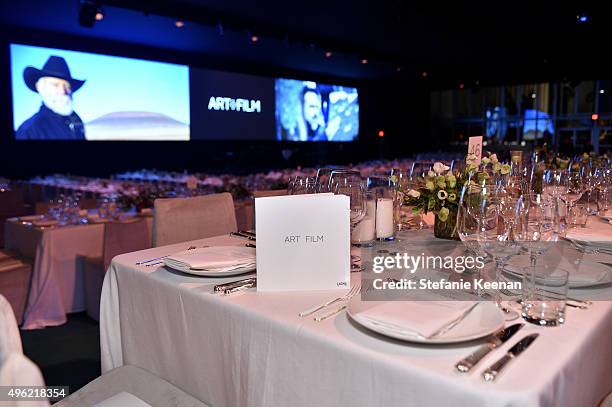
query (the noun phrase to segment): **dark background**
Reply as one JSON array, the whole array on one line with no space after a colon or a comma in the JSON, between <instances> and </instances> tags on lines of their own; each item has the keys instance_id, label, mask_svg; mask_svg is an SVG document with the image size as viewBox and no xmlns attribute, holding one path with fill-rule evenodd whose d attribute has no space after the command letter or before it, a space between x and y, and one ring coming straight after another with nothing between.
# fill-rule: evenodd
<instances>
[{"instance_id":1,"label":"dark background","mask_svg":"<svg viewBox=\"0 0 612 407\"><path fill-rule=\"evenodd\" d=\"M190 82L191 140L275 140L275 107L274 78L195 68L190 68L189 78ZM220 97L241 98L249 100L259 100L261 104L261 112L250 112L226 110L209 110L208 106L211 97Z\"/></svg>"}]
</instances>

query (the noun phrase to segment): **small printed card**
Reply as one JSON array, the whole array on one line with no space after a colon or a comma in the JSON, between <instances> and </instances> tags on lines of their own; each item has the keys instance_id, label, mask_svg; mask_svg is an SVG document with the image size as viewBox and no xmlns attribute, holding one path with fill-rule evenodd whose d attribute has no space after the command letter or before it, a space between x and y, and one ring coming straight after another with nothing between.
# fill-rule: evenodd
<instances>
[{"instance_id":1,"label":"small printed card","mask_svg":"<svg viewBox=\"0 0 612 407\"><path fill-rule=\"evenodd\" d=\"M257 263L257 291L318 290L345 289L350 287L350 217L349 197L344 195L321 194L298 195L255 198L257 245L256 253Z\"/></svg>"},{"instance_id":2,"label":"small printed card","mask_svg":"<svg viewBox=\"0 0 612 407\"><path fill-rule=\"evenodd\" d=\"M478 166L481 162L482 154L482 149L483 137L481 136L475 136L469 138L468 154L472 154L476 156L476 160L474 161L474 165Z\"/></svg>"}]
</instances>

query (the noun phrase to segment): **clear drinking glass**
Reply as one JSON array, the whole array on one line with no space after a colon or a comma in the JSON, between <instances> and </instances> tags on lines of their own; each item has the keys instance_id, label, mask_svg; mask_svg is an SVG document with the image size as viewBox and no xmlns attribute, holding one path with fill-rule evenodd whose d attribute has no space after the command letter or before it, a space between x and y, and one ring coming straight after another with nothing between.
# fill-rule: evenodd
<instances>
[{"instance_id":1,"label":"clear drinking glass","mask_svg":"<svg viewBox=\"0 0 612 407\"><path fill-rule=\"evenodd\" d=\"M370 247L374 244L376 237L376 229L375 225L376 211L376 195L370 192L365 193L366 208L365 217L355 225L351 234L351 243L359 247Z\"/></svg>"},{"instance_id":2,"label":"clear drinking glass","mask_svg":"<svg viewBox=\"0 0 612 407\"><path fill-rule=\"evenodd\" d=\"M589 213L589 207L587 203L575 203L569 210L568 216L569 221L568 222L570 226L574 228L581 227L586 227L587 222Z\"/></svg>"},{"instance_id":3,"label":"clear drinking glass","mask_svg":"<svg viewBox=\"0 0 612 407\"><path fill-rule=\"evenodd\" d=\"M535 268L531 272L525 271L524 275L533 274L533 284L526 285L528 288L525 298L522 302L521 316L528 322L542 326L557 326L565 323L565 312L568 288L569 272L561 269L547 270L539 270Z\"/></svg>"}]
</instances>

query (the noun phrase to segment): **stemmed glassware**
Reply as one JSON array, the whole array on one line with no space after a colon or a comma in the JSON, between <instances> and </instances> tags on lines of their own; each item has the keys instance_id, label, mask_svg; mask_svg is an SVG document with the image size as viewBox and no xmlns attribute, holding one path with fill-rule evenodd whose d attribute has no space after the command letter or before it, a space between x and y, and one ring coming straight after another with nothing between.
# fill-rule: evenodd
<instances>
[{"instance_id":1,"label":"stemmed glassware","mask_svg":"<svg viewBox=\"0 0 612 407\"><path fill-rule=\"evenodd\" d=\"M288 187L288 193L291 195L307 194L311 194L316 192L316 180L312 177L305 176L303 177L296 177L291 183Z\"/></svg>"},{"instance_id":2,"label":"stemmed glassware","mask_svg":"<svg viewBox=\"0 0 612 407\"><path fill-rule=\"evenodd\" d=\"M561 200L566 204L566 214L571 214L573 205L581 198L586 189L581 171L568 171L561 174L561 181L562 187L560 195Z\"/></svg>"},{"instance_id":3,"label":"stemmed glassware","mask_svg":"<svg viewBox=\"0 0 612 407\"><path fill-rule=\"evenodd\" d=\"M486 187L481 189L477 187L479 191L478 195L470 205L472 210L478 221L478 229L477 236L478 242L482 250L492 257L495 262L495 280L499 282L504 281L503 268L511 257L516 255L521 251L521 247L513 238L513 237L506 228L502 215L500 202L493 192L489 192ZM519 215L519 204L523 201L519 198L513 214L506 212L506 216L512 216L516 219ZM496 302L499 308L504 309L501 303L502 298L499 290L495 291ZM511 319L517 318L518 314L512 311L506 309L506 318Z\"/></svg>"}]
</instances>

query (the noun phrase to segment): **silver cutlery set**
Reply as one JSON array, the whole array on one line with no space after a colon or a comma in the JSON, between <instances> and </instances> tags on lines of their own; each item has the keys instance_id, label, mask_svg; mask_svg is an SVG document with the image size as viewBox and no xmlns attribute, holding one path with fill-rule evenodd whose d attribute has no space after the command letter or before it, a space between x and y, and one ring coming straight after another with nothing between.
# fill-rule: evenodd
<instances>
[{"instance_id":1,"label":"silver cutlery set","mask_svg":"<svg viewBox=\"0 0 612 407\"><path fill-rule=\"evenodd\" d=\"M488 341L467 357L459 361L455 366L456 370L461 373L469 373L473 368L477 364L487 355L492 351L500 347L515 335L518 331L524 327L524 323L516 323L498 331L492 335ZM532 344L532 343L540 334L535 333L524 337L516 343L497 361L483 371L482 376L485 381L490 382L494 381L509 362L517 357Z\"/></svg>"}]
</instances>

